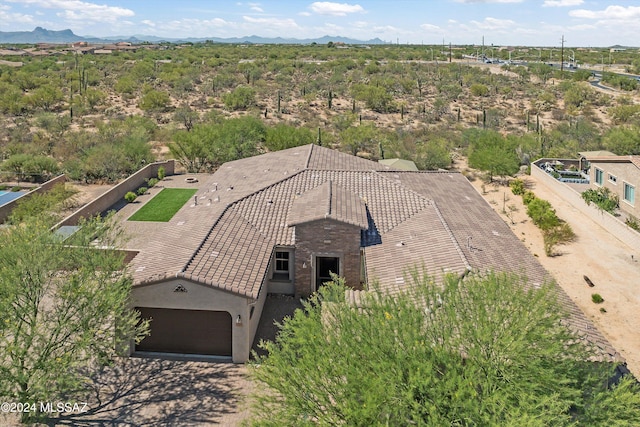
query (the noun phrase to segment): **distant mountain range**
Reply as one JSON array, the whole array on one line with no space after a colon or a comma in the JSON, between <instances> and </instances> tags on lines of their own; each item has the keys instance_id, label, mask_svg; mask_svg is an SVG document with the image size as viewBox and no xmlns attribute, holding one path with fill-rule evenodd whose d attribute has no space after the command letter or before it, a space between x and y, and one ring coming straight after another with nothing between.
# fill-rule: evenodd
<instances>
[{"instance_id":1,"label":"distant mountain range","mask_svg":"<svg viewBox=\"0 0 640 427\"><path fill-rule=\"evenodd\" d=\"M272 38L259 37L254 35L245 37L227 38L210 37L202 38L164 38L146 35L118 36L101 38L90 36L78 36L69 29L58 31L48 30L37 26L33 31L5 32L0 31L0 43L7 44L57 43L62 44L77 42L100 43L112 43L121 41L135 43L152 42L150 43L169 42L173 43L188 42L195 43L209 41L216 43L223 43L280 44L326 44L330 42L350 44L382 44L386 43L378 38L365 41L336 36L326 36L314 39Z\"/></svg>"}]
</instances>

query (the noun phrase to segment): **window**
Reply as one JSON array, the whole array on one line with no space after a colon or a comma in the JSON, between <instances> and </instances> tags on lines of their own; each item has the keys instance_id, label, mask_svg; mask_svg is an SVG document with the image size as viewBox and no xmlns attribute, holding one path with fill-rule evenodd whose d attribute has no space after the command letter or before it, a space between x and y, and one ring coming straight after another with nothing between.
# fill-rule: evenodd
<instances>
[{"instance_id":1,"label":"window","mask_svg":"<svg viewBox=\"0 0 640 427\"><path fill-rule=\"evenodd\" d=\"M598 185L602 185L603 183L603 171L597 168L595 168L595 183Z\"/></svg>"},{"instance_id":2,"label":"window","mask_svg":"<svg viewBox=\"0 0 640 427\"><path fill-rule=\"evenodd\" d=\"M612 183L616 184L617 182L617 177L613 175L609 174L608 176L608 180Z\"/></svg>"},{"instance_id":3,"label":"window","mask_svg":"<svg viewBox=\"0 0 640 427\"><path fill-rule=\"evenodd\" d=\"M625 182L624 187L624 200L629 203L633 205L635 202L635 187Z\"/></svg>"},{"instance_id":4,"label":"window","mask_svg":"<svg viewBox=\"0 0 640 427\"><path fill-rule=\"evenodd\" d=\"M289 280L290 258L290 252L286 251L275 251L275 259L273 279L278 280Z\"/></svg>"}]
</instances>

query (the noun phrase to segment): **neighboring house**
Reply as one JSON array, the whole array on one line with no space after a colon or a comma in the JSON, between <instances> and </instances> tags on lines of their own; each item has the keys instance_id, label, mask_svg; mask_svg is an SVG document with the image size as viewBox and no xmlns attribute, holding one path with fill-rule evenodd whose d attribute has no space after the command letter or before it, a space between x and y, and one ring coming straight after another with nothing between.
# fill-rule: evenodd
<instances>
[{"instance_id":1,"label":"neighboring house","mask_svg":"<svg viewBox=\"0 0 640 427\"><path fill-rule=\"evenodd\" d=\"M197 188L196 196L167 223L126 221L143 203L128 204L117 213L131 238L127 249L139 251L130 264L134 279L132 303L144 316L153 318L150 335L132 350L139 352L202 354L222 356L240 364L248 360L267 292L307 297L335 273L346 278L347 284L358 290L374 282L383 292L398 293L410 285L404 281L409 269L416 267L438 277L448 273L462 276L469 271L499 270L520 274L528 278L528 286L536 286L550 279L549 275L462 174L451 172L408 172L315 145L308 145L226 163L215 173L168 177L161 183L166 187ZM570 314L569 324L593 345L594 356L601 360L616 360L617 353L563 291L558 286L558 295Z\"/></svg>"},{"instance_id":2,"label":"neighboring house","mask_svg":"<svg viewBox=\"0 0 640 427\"><path fill-rule=\"evenodd\" d=\"M607 155L603 156L585 156L590 165L589 171L591 187L596 188L602 187L607 188L619 197L619 206L622 211L635 216L640 216L640 201L636 189L640 189L640 156L624 156Z\"/></svg>"},{"instance_id":3,"label":"neighboring house","mask_svg":"<svg viewBox=\"0 0 640 427\"><path fill-rule=\"evenodd\" d=\"M394 169L406 171L418 171L417 167L413 161L403 159L395 158L390 159L381 159L377 161L380 163L389 166Z\"/></svg>"}]
</instances>

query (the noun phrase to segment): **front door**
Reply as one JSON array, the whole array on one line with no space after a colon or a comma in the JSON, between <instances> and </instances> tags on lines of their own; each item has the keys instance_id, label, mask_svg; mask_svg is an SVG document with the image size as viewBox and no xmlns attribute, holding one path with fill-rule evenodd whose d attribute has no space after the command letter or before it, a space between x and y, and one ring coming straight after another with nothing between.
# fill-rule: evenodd
<instances>
[{"instance_id":1,"label":"front door","mask_svg":"<svg viewBox=\"0 0 640 427\"><path fill-rule=\"evenodd\" d=\"M316 291L323 284L332 280L330 273L333 273L340 276L339 263L339 257L316 257L315 281L316 285Z\"/></svg>"}]
</instances>

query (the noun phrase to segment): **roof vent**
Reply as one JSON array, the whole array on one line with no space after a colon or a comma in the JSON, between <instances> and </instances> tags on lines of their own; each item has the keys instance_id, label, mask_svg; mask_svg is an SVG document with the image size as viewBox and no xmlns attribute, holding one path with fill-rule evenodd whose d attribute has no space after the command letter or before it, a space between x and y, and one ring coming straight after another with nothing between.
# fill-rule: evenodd
<instances>
[{"instance_id":1,"label":"roof vent","mask_svg":"<svg viewBox=\"0 0 640 427\"><path fill-rule=\"evenodd\" d=\"M401 247L406 246L406 243L403 241L401 241L395 245L398 247Z\"/></svg>"},{"instance_id":2,"label":"roof vent","mask_svg":"<svg viewBox=\"0 0 640 427\"><path fill-rule=\"evenodd\" d=\"M183 293L187 293L188 291L183 285L179 284L174 288L174 291L172 292Z\"/></svg>"}]
</instances>

